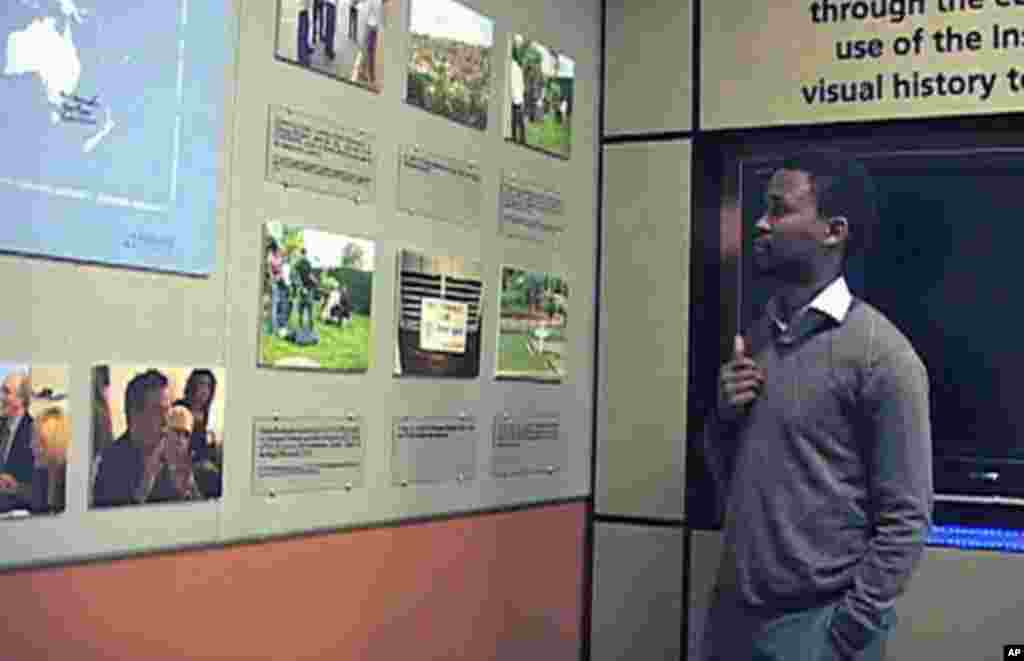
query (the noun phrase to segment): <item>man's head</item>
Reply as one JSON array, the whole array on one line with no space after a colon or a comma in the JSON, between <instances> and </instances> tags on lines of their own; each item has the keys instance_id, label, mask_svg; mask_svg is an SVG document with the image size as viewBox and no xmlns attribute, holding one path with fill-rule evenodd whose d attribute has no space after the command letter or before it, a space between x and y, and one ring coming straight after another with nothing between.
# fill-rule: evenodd
<instances>
[{"instance_id":1,"label":"man's head","mask_svg":"<svg viewBox=\"0 0 1024 661\"><path fill-rule=\"evenodd\" d=\"M868 232L878 219L874 185L864 166L854 159L837 152L825 151L806 151L786 158L770 179L766 191L764 212L757 222L754 244L755 264L761 272L792 281L801 281L831 269L840 270L847 256L865 247Z\"/></svg>"},{"instance_id":2,"label":"man's head","mask_svg":"<svg viewBox=\"0 0 1024 661\"><path fill-rule=\"evenodd\" d=\"M135 376L128 384L125 395L125 410L130 438L154 444L160 440L166 425L171 403L167 377L158 371L152 369Z\"/></svg>"},{"instance_id":3,"label":"man's head","mask_svg":"<svg viewBox=\"0 0 1024 661\"><path fill-rule=\"evenodd\" d=\"M18 417L26 414L29 408L32 394L30 377L27 372L21 371L9 373L0 387L0 396L3 406L3 414L9 417Z\"/></svg>"}]
</instances>

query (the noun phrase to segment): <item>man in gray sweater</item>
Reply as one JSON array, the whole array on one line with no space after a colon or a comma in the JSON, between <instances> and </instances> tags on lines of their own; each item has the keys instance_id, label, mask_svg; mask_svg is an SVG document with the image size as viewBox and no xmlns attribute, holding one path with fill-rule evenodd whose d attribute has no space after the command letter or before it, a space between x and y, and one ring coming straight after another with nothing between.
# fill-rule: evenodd
<instances>
[{"instance_id":1,"label":"man in gray sweater","mask_svg":"<svg viewBox=\"0 0 1024 661\"><path fill-rule=\"evenodd\" d=\"M839 154L811 151L788 158L767 185L764 215L757 221L753 248L756 271L778 285L764 315L735 340L734 355L721 369L717 410L712 413L704 435L705 454L724 501L724 548L704 638L704 658L719 661L873 661L883 659L885 640L895 622L894 601L904 590L921 557L931 521L932 463L927 370L906 337L874 307L852 296L842 275L848 253L878 219L873 184L862 164Z\"/></svg>"}]
</instances>

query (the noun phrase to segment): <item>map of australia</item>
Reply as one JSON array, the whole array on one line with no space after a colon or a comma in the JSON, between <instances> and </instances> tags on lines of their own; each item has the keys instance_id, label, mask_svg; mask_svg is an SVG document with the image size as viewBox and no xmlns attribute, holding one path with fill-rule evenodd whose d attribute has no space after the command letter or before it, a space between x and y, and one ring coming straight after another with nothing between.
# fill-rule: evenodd
<instances>
[{"instance_id":1,"label":"map of australia","mask_svg":"<svg viewBox=\"0 0 1024 661\"><path fill-rule=\"evenodd\" d=\"M34 74L40 79L49 103L52 107L50 115L53 124L69 121L92 125L97 123L93 116L93 111L98 101L96 97L88 101L76 94L82 72L82 63L73 37L72 22L82 24L83 13L72 0L59 0L61 17L43 16L34 18L26 28L11 33L7 40L7 62L3 73L8 76ZM101 129L82 143L83 152L91 152L113 129L115 124L108 107L105 123ZM64 23L58 27L58 20Z\"/></svg>"}]
</instances>

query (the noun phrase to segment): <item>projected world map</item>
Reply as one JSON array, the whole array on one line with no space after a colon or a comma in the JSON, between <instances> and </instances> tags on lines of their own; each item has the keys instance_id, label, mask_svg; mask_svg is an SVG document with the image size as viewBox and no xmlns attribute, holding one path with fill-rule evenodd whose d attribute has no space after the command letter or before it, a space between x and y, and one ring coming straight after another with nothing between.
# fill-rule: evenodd
<instances>
[{"instance_id":1,"label":"projected world map","mask_svg":"<svg viewBox=\"0 0 1024 661\"><path fill-rule=\"evenodd\" d=\"M130 3L117 0L8 0L0 22L3 61L0 65L0 99L6 120L0 124L0 137L8 157L0 160L0 207L15 221L0 228L0 250L4 250L199 273L210 272L213 263L217 176L222 137L225 78L234 43L227 3L190 0Z\"/></svg>"}]
</instances>

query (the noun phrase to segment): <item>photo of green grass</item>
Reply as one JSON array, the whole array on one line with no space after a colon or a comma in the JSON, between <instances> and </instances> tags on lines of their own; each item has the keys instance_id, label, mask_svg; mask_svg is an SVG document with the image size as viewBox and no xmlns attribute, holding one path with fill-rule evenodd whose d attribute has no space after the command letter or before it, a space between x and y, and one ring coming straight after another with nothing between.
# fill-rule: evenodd
<instances>
[{"instance_id":1,"label":"photo of green grass","mask_svg":"<svg viewBox=\"0 0 1024 661\"><path fill-rule=\"evenodd\" d=\"M569 291L567 281L559 276L541 272L533 272L505 266L502 270L501 315L498 341L497 378L562 382L567 376L565 358L567 351L567 311Z\"/></svg>"},{"instance_id":2,"label":"photo of green grass","mask_svg":"<svg viewBox=\"0 0 1024 661\"><path fill-rule=\"evenodd\" d=\"M370 365L369 347L371 335L371 318L367 315L355 314L352 318L352 325L343 330L332 324L315 322L314 327L320 338L320 342L312 347L300 347L289 341L273 335L264 334L261 339L261 354L267 363L278 366L315 367L326 365L338 365L354 371L367 371ZM297 313L293 313L291 321L293 325L298 325Z\"/></svg>"},{"instance_id":3,"label":"photo of green grass","mask_svg":"<svg viewBox=\"0 0 1024 661\"><path fill-rule=\"evenodd\" d=\"M571 153L575 62L562 52L516 34L511 40L508 53L504 135L507 141L529 147L567 160Z\"/></svg>"},{"instance_id":4,"label":"photo of green grass","mask_svg":"<svg viewBox=\"0 0 1024 661\"><path fill-rule=\"evenodd\" d=\"M369 370L372 330L371 309L375 243L368 240L270 221L265 227L265 235L261 300L259 366L265 367L363 372Z\"/></svg>"}]
</instances>

